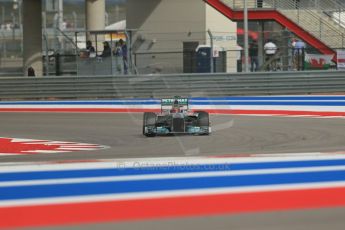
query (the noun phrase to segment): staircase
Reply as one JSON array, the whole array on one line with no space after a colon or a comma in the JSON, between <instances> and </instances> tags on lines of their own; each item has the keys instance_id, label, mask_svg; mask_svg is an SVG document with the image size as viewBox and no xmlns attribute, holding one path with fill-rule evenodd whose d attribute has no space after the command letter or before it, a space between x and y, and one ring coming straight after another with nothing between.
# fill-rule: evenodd
<instances>
[{"instance_id":1,"label":"staircase","mask_svg":"<svg viewBox=\"0 0 345 230\"><path fill-rule=\"evenodd\" d=\"M328 22L320 17L318 12L310 10L306 11L307 10L302 10L296 9L298 10L280 10L281 13L298 24L300 26L315 37L326 44L329 47L334 49L336 48L340 48L344 47L344 33L342 32L342 28L338 27L335 23Z\"/></svg>"},{"instance_id":2,"label":"staircase","mask_svg":"<svg viewBox=\"0 0 345 230\"><path fill-rule=\"evenodd\" d=\"M344 3L339 1L340 0L329 0L325 1L317 0L313 0L314 3L315 1L314 7L320 14L321 12L321 17L325 18L326 19L331 23L337 25L343 32L344 34L345 30L345 5Z\"/></svg>"},{"instance_id":3,"label":"staircase","mask_svg":"<svg viewBox=\"0 0 345 230\"><path fill-rule=\"evenodd\" d=\"M345 6L335 0L311 0L306 3L297 4L295 0L263 0L261 4L254 0L247 0L248 14L249 20L274 20L286 27L309 44L317 49L322 53L329 54L334 54L336 48L345 48L345 29L332 17L335 11L342 11L345 7ZM226 16L232 20L243 20L243 16L244 0L206 0L210 5L217 9Z\"/></svg>"}]
</instances>

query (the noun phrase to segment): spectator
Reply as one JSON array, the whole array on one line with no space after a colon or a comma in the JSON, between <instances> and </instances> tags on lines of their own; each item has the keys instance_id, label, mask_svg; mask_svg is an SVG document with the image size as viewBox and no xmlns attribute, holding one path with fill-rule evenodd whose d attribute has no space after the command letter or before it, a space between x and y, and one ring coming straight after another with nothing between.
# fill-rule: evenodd
<instances>
[{"instance_id":1,"label":"spectator","mask_svg":"<svg viewBox=\"0 0 345 230\"><path fill-rule=\"evenodd\" d=\"M66 20L63 20L61 27L61 30L66 30L67 28L67 24Z\"/></svg>"},{"instance_id":2,"label":"spectator","mask_svg":"<svg viewBox=\"0 0 345 230\"><path fill-rule=\"evenodd\" d=\"M297 39L296 44L295 42L294 53L294 61L295 65L294 68L296 70L300 70L303 64L304 51L306 46L304 42L300 39Z\"/></svg>"},{"instance_id":3,"label":"spectator","mask_svg":"<svg viewBox=\"0 0 345 230\"><path fill-rule=\"evenodd\" d=\"M237 72L242 72L242 60L243 52L243 48L237 44L236 45L236 49L235 53L236 52L237 68Z\"/></svg>"},{"instance_id":4,"label":"spectator","mask_svg":"<svg viewBox=\"0 0 345 230\"><path fill-rule=\"evenodd\" d=\"M251 45L250 44L249 53L251 64L251 72L258 71L258 46L256 42L257 41L253 41Z\"/></svg>"},{"instance_id":5,"label":"spectator","mask_svg":"<svg viewBox=\"0 0 345 230\"><path fill-rule=\"evenodd\" d=\"M265 45L264 46L266 64L267 62L270 63L266 66L268 67L267 70L276 70L276 60L275 56L277 51L277 46L270 40L269 39Z\"/></svg>"},{"instance_id":6,"label":"spectator","mask_svg":"<svg viewBox=\"0 0 345 230\"><path fill-rule=\"evenodd\" d=\"M29 67L27 71L28 71L28 76L35 76L35 69L34 71L33 67Z\"/></svg>"},{"instance_id":7,"label":"spectator","mask_svg":"<svg viewBox=\"0 0 345 230\"><path fill-rule=\"evenodd\" d=\"M117 56L121 56L122 58L122 48L119 41L118 40L115 44L114 55Z\"/></svg>"},{"instance_id":8,"label":"spectator","mask_svg":"<svg viewBox=\"0 0 345 230\"><path fill-rule=\"evenodd\" d=\"M124 73L124 74L128 74L128 52L126 43L121 39L119 40L119 44L121 48L123 61Z\"/></svg>"},{"instance_id":9,"label":"spectator","mask_svg":"<svg viewBox=\"0 0 345 230\"><path fill-rule=\"evenodd\" d=\"M298 39L293 38L291 44L291 45L294 50L297 40Z\"/></svg>"},{"instance_id":10,"label":"spectator","mask_svg":"<svg viewBox=\"0 0 345 230\"><path fill-rule=\"evenodd\" d=\"M291 41L289 48L289 57L291 57L291 60L289 64L289 67L293 69L295 68L295 59L294 54L296 42L296 39L294 38L292 38Z\"/></svg>"},{"instance_id":11,"label":"spectator","mask_svg":"<svg viewBox=\"0 0 345 230\"><path fill-rule=\"evenodd\" d=\"M106 41L104 41L103 44L104 48L102 52L101 57L105 58L106 57L110 57L111 55L111 49L109 43Z\"/></svg>"},{"instance_id":12,"label":"spectator","mask_svg":"<svg viewBox=\"0 0 345 230\"><path fill-rule=\"evenodd\" d=\"M115 58L116 66L117 70L119 73L123 73L124 72L123 69L123 61L122 52L122 48L118 40L115 44L114 54Z\"/></svg>"},{"instance_id":13,"label":"spectator","mask_svg":"<svg viewBox=\"0 0 345 230\"><path fill-rule=\"evenodd\" d=\"M294 47L294 53L299 54L303 53L302 52L305 48L306 47L304 42L302 40L298 39L297 40Z\"/></svg>"},{"instance_id":14,"label":"spectator","mask_svg":"<svg viewBox=\"0 0 345 230\"><path fill-rule=\"evenodd\" d=\"M86 49L88 57L95 57L95 49L92 45L92 43L89 39L86 43Z\"/></svg>"}]
</instances>

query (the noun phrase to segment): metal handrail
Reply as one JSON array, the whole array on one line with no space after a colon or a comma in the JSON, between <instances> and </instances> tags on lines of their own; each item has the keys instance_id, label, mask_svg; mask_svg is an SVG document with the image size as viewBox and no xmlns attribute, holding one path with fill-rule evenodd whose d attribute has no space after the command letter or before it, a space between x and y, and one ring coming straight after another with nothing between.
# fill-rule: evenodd
<instances>
[{"instance_id":1,"label":"metal handrail","mask_svg":"<svg viewBox=\"0 0 345 230\"><path fill-rule=\"evenodd\" d=\"M57 26L56 30L62 35L64 35L62 36L66 38L66 40L67 40L73 45L77 52L79 51L79 49L77 45L73 39L69 37L66 33L59 28Z\"/></svg>"},{"instance_id":2,"label":"metal handrail","mask_svg":"<svg viewBox=\"0 0 345 230\"><path fill-rule=\"evenodd\" d=\"M345 5L344 3L337 0L328 0L326 1L314 0L315 4L315 5L319 11L331 18L335 23L337 23L340 28L345 31L345 18L343 19L341 19L341 17L340 13L344 12L345 10ZM336 12L338 13L338 17L333 14Z\"/></svg>"}]
</instances>

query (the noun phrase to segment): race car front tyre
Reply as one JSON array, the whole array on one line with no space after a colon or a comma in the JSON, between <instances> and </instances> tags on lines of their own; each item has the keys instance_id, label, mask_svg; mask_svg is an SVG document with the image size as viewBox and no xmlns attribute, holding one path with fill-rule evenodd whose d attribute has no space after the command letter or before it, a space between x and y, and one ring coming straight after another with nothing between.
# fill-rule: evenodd
<instances>
[{"instance_id":1,"label":"race car front tyre","mask_svg":"<svg viewBox=\"0 0 345 230\"><path fill-rule=\"evenodd\" d=\"M198 126L209 126L209 114L207 112L203 111L198 111L197 114L198 112L198 117L197 122Z\"/></svg>"},{"instance_id":2,"label":"race car front tyre","mask_svg":"<svg viewBox=\"0 0 345 230\"><path fill-rule=\"evenodd\" d=\"M209 114L207 112L203 111L197 111L198 115L197 120L197 126L199 126L201 128L209 130L209 124L210 126L209 118ZM204 134L208 135L209 133L209 131L208 131Z\"/></svg>"},{"instance_id":3,"label":"race car front tyre","mask_svg":"<svg viewBox=\"0 0 345 230\"><path fill-rule=\"evenodd\" d=\"M143 118L143 135L147 136L148 137L152 137L157 135L154 133L146 133L145 130L146 127L155 127L157 115L155 113L151 112L145 112Z\"/></svg>"}]
</instances>

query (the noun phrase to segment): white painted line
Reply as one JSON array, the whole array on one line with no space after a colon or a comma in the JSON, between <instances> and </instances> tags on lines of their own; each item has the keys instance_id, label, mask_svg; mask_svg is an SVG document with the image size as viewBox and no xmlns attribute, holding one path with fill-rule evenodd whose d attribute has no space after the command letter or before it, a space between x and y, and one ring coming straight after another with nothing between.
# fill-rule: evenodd
<instances>
[{"instance_id":1,"label":"white painted line","mask_svg":"<svg viewBox=\"0 0 345 230\"><path fill-rule=\"evenodd\" d=\"M28 155L24 153L42 153L46 154L53 153L65 153L70 151L66 151L52 150L30 150L28 151L22 151L22 153L14 153L11 155Z\"/></svg>"},{"instance_id":2,"label":"white painted line","mask_svg":"<svg viewBox=\"0 0 345 230\"><path fill-rule=\"evenodd\" d=\"M86 147L84 148L93 147L100 147L100 145L94 144L81 144L79 145L75 144L71 145L73 144L69 145L60 145L60 148L81 148Z\"/></svg>"},{"instance_id":3,"label":"white painted line","mask_svg":"<svg viewBox=\"0 0 345 230\"><path fill-rule=\"evenodd\" d=\"M0 153L0 156L14 155L42 154L62 153L80 151L85 151L105 149L110 148L109 146L100 145L96 144L81 143L75 142L55 141L47 140L38 140L32 139L18 138L0 137L0 141L1 140L5 141L4 147L0 148L0 152L5 151L4 153ZM22 146L20 145L25 145L27 150L22 150L17 146ZM8 147L6 142L10 142Z\"/></svg>"},{"instance_id":4,"label":"white painted line","mask_svg":"<svg viewBox=\"0 0 345 230\"><path fill-rule=\"evenodd\" d=\"M73 151L87 151L96 150L101 149L96 147L85 148L75 147L71 148L67 147L61 147L56 149L60 150Z\"/></svg>"},{"instance_id":5,"label":"white painted line","mask_svg":"<svg viewBox=\"0 0 345 230\"><path fill-rule=\"evenodd\" d=\"M0 153L0 156L9 156L18 155L18 153ZM0 165L1 167L1 162ZM27 153L26 155L28 155Z\"/></svg>"},{"instance_id":6,"label":"white painted line","mask_svg":"<svg viewBox=\"0 0 345 230\"><path fill-rule=\"evenodd\" d=\"M266 110L270 111L279 110L280 113L283 113L283 111L294 111L298 112L299 111L304 112L302 111L313 112L345 112L345 106L316 106L318 105L312 106L295 106L275 105L191 105L191 109L224 109L237 110L262 111L266 111Z\"/></svg>"},{"instance_id":7,"label":"white painted line","mask_svg":"<svg viewBox=\"0 0 345 230\"><path fill-rule=\"evenodd\" d=\"M0 137L1 138L11 139L11 142L44 142L44 140L37 140L31 139L17 138L2 137Z\"/></svg>"},{"instance_id":8,"label":"white painted line","mask_svg":"<svg viewBox=\"0 0 345 230\"><path fill-rule=\"evenodd\" d=\"M190 107L192 109L222 109L241 110L245 110L256 111L254 110L263 111L268 110L291 111L328 112L345 112L345 106L329 106L309 105L311 106L295 105L292 106L288 105L234 105L230 104L226 105L195 105L191 104ZM68 105L64 104L58 105L51 104L39 105L0 105L0 109L160 109L160 104L150 105Z\"/></svg>"},{"instance_id":9,"label":"white painted line","mask_svg":"<svg viewBox=\"0 0 345 230\"><path fill-rule=\"evenodd\" d=\"M22 163L16 164L16 162L9 163L1 164L0 162L0 172L14 172L49 171L75 170L86 169L118 168L120 169L127 168L163 167L176 166L189 166L203 164L220 164L243 163L274 162L297 161L326 160L330 160L345 159L345 154L315 153L302 153L298 154L288 154L275 157L274 153L268 156L258 155L246 157L183 157L149 158L139 158L117 159L99 160L102 162L84 162L82 161L77 163L41 162L29 162L24 164Z\"/></svg>"},{"instance_id":10,"label":"white painted line","mask_svg":"<svg viewBox=\"0 0 345 230\"><path fill-rule=\"evenodd\" d=\"M274 99L270 100L264 99L266 100L260 99L246 100L242 99L244 100L235 99L237 100L229 99L216 99L210 98L209 100L191 99L190 100L191 103L196 102L201 103L224 102L237 102L235 103L244 102L246 103L251 102L263 102L261 103L268 102L281 102L279 103L286 102L345 102L345 100L334 99L330 100L307 100L309 99L303 100L272 100Z\"/></svg>"},{"instance_id":11,"label":"white painted line","mask_svg":"<svg viewBox=\"0 0 345 230\"><path fill-rule=\"evenodd\" d=\"M0 104L0 109L161 109L160 104L146 105L127 105L125 104L121 105L115 104L111 105L91 104L92 105L84 104L75 105L61 104L24 104L8 105Z\"/></svg>"}]
</instances>

